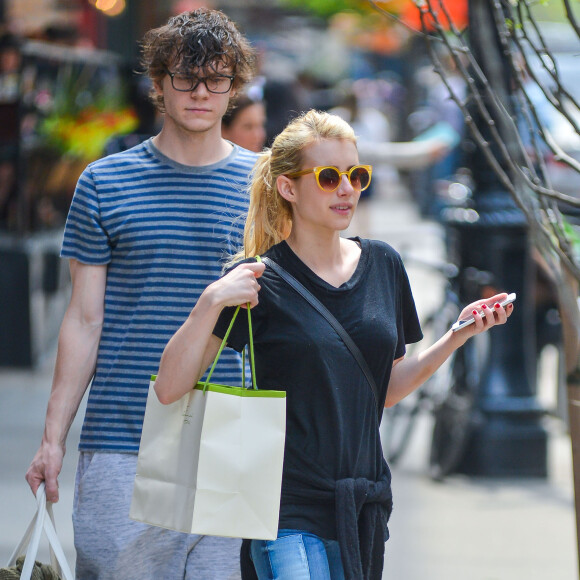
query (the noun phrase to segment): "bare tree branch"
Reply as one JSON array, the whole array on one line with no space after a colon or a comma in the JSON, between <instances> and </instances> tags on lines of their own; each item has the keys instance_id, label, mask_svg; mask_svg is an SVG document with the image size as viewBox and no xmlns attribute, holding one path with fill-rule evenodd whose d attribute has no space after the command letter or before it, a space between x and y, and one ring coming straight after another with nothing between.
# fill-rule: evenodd
<instances>
[{"instance_id":1,"label":"bare tree branch","mask_svg":"<svg viewBox=\"0 0 580 580\"><path fill-rule=\"evenodd\" d=\"M493 20L490 25L499 37L503 60L509 68L513 85L498 93L500 71L485 71L496 76L491 83L478 63L463 32L458 30L443 0L414 0L422 21L422 31L434 69L464 116L466 129L496 175L527 219L535 242L543 255L547 256L556 269L563 268L580 280L579 256L575 254L566 218L560 207L580 208L580 199L553 189L546 161L548 155L580 173L580 162L567 153L557 142L537 109L539 96L565 120L576 133L580 133L578 104L563 83L558 64L534 15L530 0L491 0ZM457 73L465 83L467 96L456 95L449 80L449 73L442 61L442 53L451 58ZM568 0L563 0L570 25L578 37L580 31ZM372 2L378 11L404 24ZM537 71L541 71L548 81L542 82Z\"/></svg>"}]
</instances>

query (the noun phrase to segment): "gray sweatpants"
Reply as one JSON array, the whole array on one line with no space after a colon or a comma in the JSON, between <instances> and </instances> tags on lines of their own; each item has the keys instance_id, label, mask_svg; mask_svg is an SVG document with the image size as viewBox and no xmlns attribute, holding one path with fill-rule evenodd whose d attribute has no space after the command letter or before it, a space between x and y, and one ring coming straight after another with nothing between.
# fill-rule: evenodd
<instances>
[{"instance_id":1,"label":"gray sweatpants","mask_svg":"<svg viewBox=\"0 0 580 580\"><path fill-rule=\"evenodd\" d=\"M74 536L77 555L76 570L76 580L240 580L239 553L241 541L237 539L194 535L177 532L136 522L128 518L137 461L137 455L108 453L81 453L77 470L73 511Z\"/></svg>"}]
</instances>

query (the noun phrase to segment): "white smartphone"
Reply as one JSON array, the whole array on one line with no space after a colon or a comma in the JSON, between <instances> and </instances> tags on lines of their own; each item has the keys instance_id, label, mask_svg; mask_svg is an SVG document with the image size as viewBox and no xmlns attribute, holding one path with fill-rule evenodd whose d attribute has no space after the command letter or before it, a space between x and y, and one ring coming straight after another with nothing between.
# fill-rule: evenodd
<instances>
[{"instance_id":1,"label":"white smartphone","mask_svg":"<svg viewBox=\"0 0 580 580\"><path fill-rule=\"evenodd\" d=\"M472 316L467 319L460 320L454 323L451 328L452 331L455 332L466 326L471 325L474 321L474 317ZM516 297L516 293L510 293L504 301L500 303L502 307L504 307L511 303L515 301ZM484 319L485 313L480 314Z\"/></svg>"}]
</instances>

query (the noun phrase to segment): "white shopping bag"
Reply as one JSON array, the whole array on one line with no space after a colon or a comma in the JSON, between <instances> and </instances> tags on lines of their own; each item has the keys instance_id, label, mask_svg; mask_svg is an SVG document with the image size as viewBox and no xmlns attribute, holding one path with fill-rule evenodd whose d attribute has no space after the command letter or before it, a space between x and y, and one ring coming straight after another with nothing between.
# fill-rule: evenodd
<instances>
[{"instance_id":1,"label":"white shopping bag","mask_svg":"<svg viewBox=\"0 0 580 580\"><path fill-rule=\"evenodd\" d=\"M153 377L150 385L139 452L130 516L134 520L188 533L258 539L273 539L277 538L286 420L286 392L259 390L202 383L175 403L162 406L155 394ZM220 348L212 372L221 352ZM250 351L253 363L253 347Z\"/></svg>"},{"instance_id":2,"label":"white shopping bag","mask_svg":"<svg viewBox=\"0 0 580 580\"><path fill-rule=\"evenodd\" d=\"M52 571L64 580L73 580L74 576L69 566L61 544L56 533L51 503L46 501L45 484L41 483L36 494L37 509L25 533L9 559L6 569L1 571L11 571L16 568L17 560L20 556L25 556L21 568L20 579L25 580L30 580L31 576L39 573L38 569L34 570L36 559L43 531L48 539Z\"/></svg>"}]
</instances>

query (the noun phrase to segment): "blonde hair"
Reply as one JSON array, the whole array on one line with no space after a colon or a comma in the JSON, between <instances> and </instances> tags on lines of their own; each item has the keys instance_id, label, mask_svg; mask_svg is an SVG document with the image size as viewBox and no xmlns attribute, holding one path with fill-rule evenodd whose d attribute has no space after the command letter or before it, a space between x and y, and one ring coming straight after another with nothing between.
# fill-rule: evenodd
<instances>
[{"instance_id":1,"label":"blonde hair","mask_svg":"<svg viewBox=\"0 0 580 580\"><path fill-rule=\"evenodd\" d=\"M271 148L264 151L259 157L254 167L250 185L250 203L244 231L244 248L232 259L231 263L246 258L262 254L274 245L284 240L289 236L292 226L292 205L280 195L277 188L277 178L282 175L286 175L302 170L303 150L307 147L324 139L352 141L356 146L356 136L351 126L340 117L324 112L311 110L293 119L275 139Z\"/></svg>"}]
</instances>

